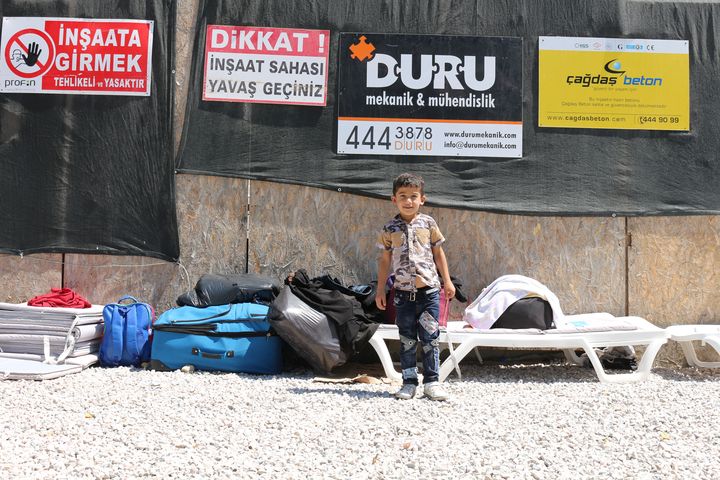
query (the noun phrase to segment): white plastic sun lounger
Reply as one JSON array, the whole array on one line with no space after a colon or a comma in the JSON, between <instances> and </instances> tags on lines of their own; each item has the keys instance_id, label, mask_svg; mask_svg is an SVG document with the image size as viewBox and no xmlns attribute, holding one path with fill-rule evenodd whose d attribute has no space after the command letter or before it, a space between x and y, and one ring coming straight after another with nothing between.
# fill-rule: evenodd
<instances>
[{"instance_id":1,"label":"white plastic sun lounger","mask_svg":"<svg viewBox=\"0 0 720 480\"><path fill-rule=\"evenodd\" d=\"M644 380L648 376L660 347L668 341L668 334L665 329L660 328L639 317L615 317L606 313L571 315L565 316L567 326L560 329L546 330L529 329L519 330L501 329L479 330L466 327L465 322L449 322L447 328L442 330L439 339L442 347L449 346L450 356L440 364L440 381L444 381L463 358L477 347L491 347L564 350L567 361L580 365L582 361L575 353L575 349L582 349L587 355L600 381L610 383L624 383ZM601 362L594 349L604 347L645 345L646 347L636 371L629 373L607 374L603 368ZM378 354L388 379L401 380L401 374L395 369L385 340L400 340L396 325L381 325L369 342Z\"/></svg>"},{"instance_id":2,"label":"white plastic sun lounger","mask_svg":"<svg viewBox=\"0 0 720 480\"><path fill-rule=\"evenodd\" d=\"M700 341L702 345L709 345L720 355L720 325L677 325L668 327L666 330L669 334L669 338L679 343L689 365L698 367L709 368L720 368L720 361L716 361L712 362L699 360L696 353L693 343L695 341Z\"/></svg>"}]
</instances>

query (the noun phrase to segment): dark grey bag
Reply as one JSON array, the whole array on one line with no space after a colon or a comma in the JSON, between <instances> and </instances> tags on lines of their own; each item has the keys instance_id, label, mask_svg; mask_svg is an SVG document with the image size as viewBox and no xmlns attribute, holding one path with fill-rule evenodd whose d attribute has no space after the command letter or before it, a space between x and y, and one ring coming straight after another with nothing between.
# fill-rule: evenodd
<instances>
[{"instance_id":1,"label":"dark grey bag","mask_svg":"<svg viewBox=\"0 0 720 480\"><path fill-rule=\"evenodd\" d=\"M541 298L535 297L531 297L518 300L508 307L505 311L491 327L493 329L499 328L518 329L536 328L541 330L545 330L555 328L553 324L553 313L549 302Z\"/></svg>"},{"instance_id":2,"label":"dark grey bag","mask_svg":"<svg viewBox=\"0 0 720 480\"><path fill-rule=\"evenodd\" d=\"M325 315L315 310L294 295L289 287L285 286L277 297L270 305L268 319L275 332L304 360L316 371L328 373L335 367L342 365L347 361L348 355L341 347L335 324L329 320Z\"/></svg>"},{"instance_id":3,"label":"dark grey bag","mask_svg":"<svg viewBox=\"0 0 720 480\"><path fill-rule=\"evenodd\" d=\"M249 273L224 275L208 274L201 276L193 290L179 296L175 302L180 306L204 307L218 305L224 305L236 303L253 303L268 304L274 300L280 289L277 283L271 278Z\"/></svg>"}]
</instances>

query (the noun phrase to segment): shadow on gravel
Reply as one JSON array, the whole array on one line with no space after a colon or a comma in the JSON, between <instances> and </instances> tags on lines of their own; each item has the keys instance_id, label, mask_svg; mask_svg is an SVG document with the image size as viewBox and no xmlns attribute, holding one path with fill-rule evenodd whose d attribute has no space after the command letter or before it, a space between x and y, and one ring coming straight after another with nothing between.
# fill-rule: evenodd
<instances>
[{"instance_id":1,"label":"shadow on gravel","mask_svg":"<svg viewBox=\"0 0 720 480\"><path fill-rule=\"evenodd\" d=\"M356 389L354 388L360 384L356 384L352 385L347 385L345 389L322 387L315 388L309 387L297 387L288 389L289 392L301 394L310 394L314 393L331 394L352 397L358 399L383 398L384 397L391 398L390 391L365 391ZM396 388L390 385L391 389Z\"/></svg>"},{"instance_id":2,"label":"shadow on gravel","mask_svg":"<svg viewBox=\"0 0 720 480\"><path fill-rule=\"evenodd\" d=\"M453 373L445 382L511 383L600 383L593 369L559 363L560 364L547 364L529 365L525 364L507 365L490 365L462 367L462 380L458 380L457 376ZM720 381L720 369L696 368L689 367L680 369L668 368L653 368L649 380L656 376L668 381L691 382L705 382ZM629 370L607 371L608 375L629 373Z\"/></svg>"},{"instance_id":3,"label":"shadow on gravel","mask_svg":"<svg viewBox=\"0 0 720 480\"><path fill-rule=\"evenodd\" d=\"M471 382L488 383L600 383L593 369L563 364L543 364L531 365L527 364L471 366L465 367L461 365L462 380L459 380L455 373L451 374L445 381L449 383Z\"/></svg>"},{"instance_id":4,"label":"shadow on gravel","mask_svg":"<svg viewBox=\"0 0 720 480\"><path fill-rule=\"evenodd\" d=\"M656 368L652 370L652 373L666 380L674 381L693 382L716 382L720 381L720 370L717 369L690 367L678 369L664 368Z\"/></svg>"},{"instance_id":5,"label":"shadow on gravel","mask_svg":"<svg viewBox=\"0 0 720 480\"><path fill-rule=\"evenodd\" d=\"M601 384L593 369L566 363L560 360L538 362L536 358L527 358L525 363L518 359L514 362L509 362L504 359L500 361L488 361L482 364L468 362L459 364L463 380L459 380L454 370L445 381L450 384L459 384L467 382L500 384L531 383L545 384L552 383L568 383L579 384L592 383ZM388 384L388 392L371 392L354 389L352 379L358 376L369 376L379 380L385 376L381 365L350 363L334 370L333 374L327 375L329 383L346 384L347 389L334 389L321 386L295 389L298 393L308 393L315 392L348 395L359 398L382 397L388 395L399 383ZM671 381L688 382L699 382L720 381L720 369L696 368L692 367L678 368L657 367L652 369L649 381L655 376ZM629 370L605 370L608 375L629 373Z\"/></svg>"}]
</instances>

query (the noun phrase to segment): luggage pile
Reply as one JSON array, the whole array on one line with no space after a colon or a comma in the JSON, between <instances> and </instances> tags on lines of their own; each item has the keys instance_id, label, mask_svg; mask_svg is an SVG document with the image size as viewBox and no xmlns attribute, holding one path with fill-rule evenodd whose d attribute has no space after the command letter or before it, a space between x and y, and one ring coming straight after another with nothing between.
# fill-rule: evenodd
<instances>
[{"instance_id":1,"label":"luggage pile","mask_svg":"<svg viewBox=\"0 0 720 480\"><path fill-rule=\"evenodd\" d=\"M203 275L198 281L194 290L180 296L177 300L179 307L164 312L154 324L150 367L159 370L171 370L191 366L196 370L269 374L276 374L282 371L282 341L271 328L267 317L268 305L274 298L279 289L271 279L251 274L231 275Z\"/></svg>"},{"instance_id":2,"label":"luggage pile","mask_svg":"<svg viewBox=\"0 0 720 480\"><path fill-rule=\"evenodd\" d=\"M278 374L283 370L283 347L288 344L314 371L327 372L342 364L365 347L385 316L375 305L375 284L347 287L329 275L310 279L302 268L290 276L282 290L272 279L252 274L202 275L192 291L180 295L177 300L178 307L166 311L155 320L154 308L130 296L124 296L115 303L101 306L84 301L85 308L64 308L56 303L80 298L61 296L59 290L38 298L49 305L0 304L0 378L54 378L66 373L72 373L99 361L103 367L132 366L163 370L184 369L259 374ZM60 368L61 364L76 365L72 371ZM9 366L7 358L12 358L14 363Z\"/></svg>"},{"instance_id":3,"label":"luggage pile","mask_svg":"<svg viewBox=\"0 0 720 480\"><path fill-rule=\"evenodd\" d=\"M310 279L305 270L300 269L290 276L282 290L272 279L252 274L218 275L203 275L198 281L193 291L180 295L177 300L178 307L163 313L154 325L151 361L151 368L163 370L190 366L199 370L269 374L279 373L283 367L283 345L288 344L297 356L316 371L327 372L343 364L366 345L382 319L382 313L374 306L375 286L367 285L346 287L336 279L326 275Z\"/></svg>"}]
</instances>

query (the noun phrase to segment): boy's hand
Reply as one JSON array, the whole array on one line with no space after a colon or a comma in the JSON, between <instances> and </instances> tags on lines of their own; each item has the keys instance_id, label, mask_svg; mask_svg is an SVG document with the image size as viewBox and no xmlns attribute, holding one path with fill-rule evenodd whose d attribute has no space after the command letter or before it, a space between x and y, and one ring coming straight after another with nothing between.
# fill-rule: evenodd
<instances>
[{"instance_id":1,"label":"boy's hand","mask_svg":"<svg viewBox=\"0 0 720 480\"><path fill-rule=\"evenodd\" d=\"M384 293L378 292L376 295L375 299L376 305L379 309L384 311L386 308L386 296Z\"/></svg>"},{"instance_id":2,"label":"boy's hand","mask_svg":"<svg viewBox=\"0 0 720 480\"><path fill-rule=\"evenodd\" d=\"M444 287L446 299L449 300L453 299L455 297L456 289L453 283L451 282L447 282Z\"/></svg>"}]
</instances>

